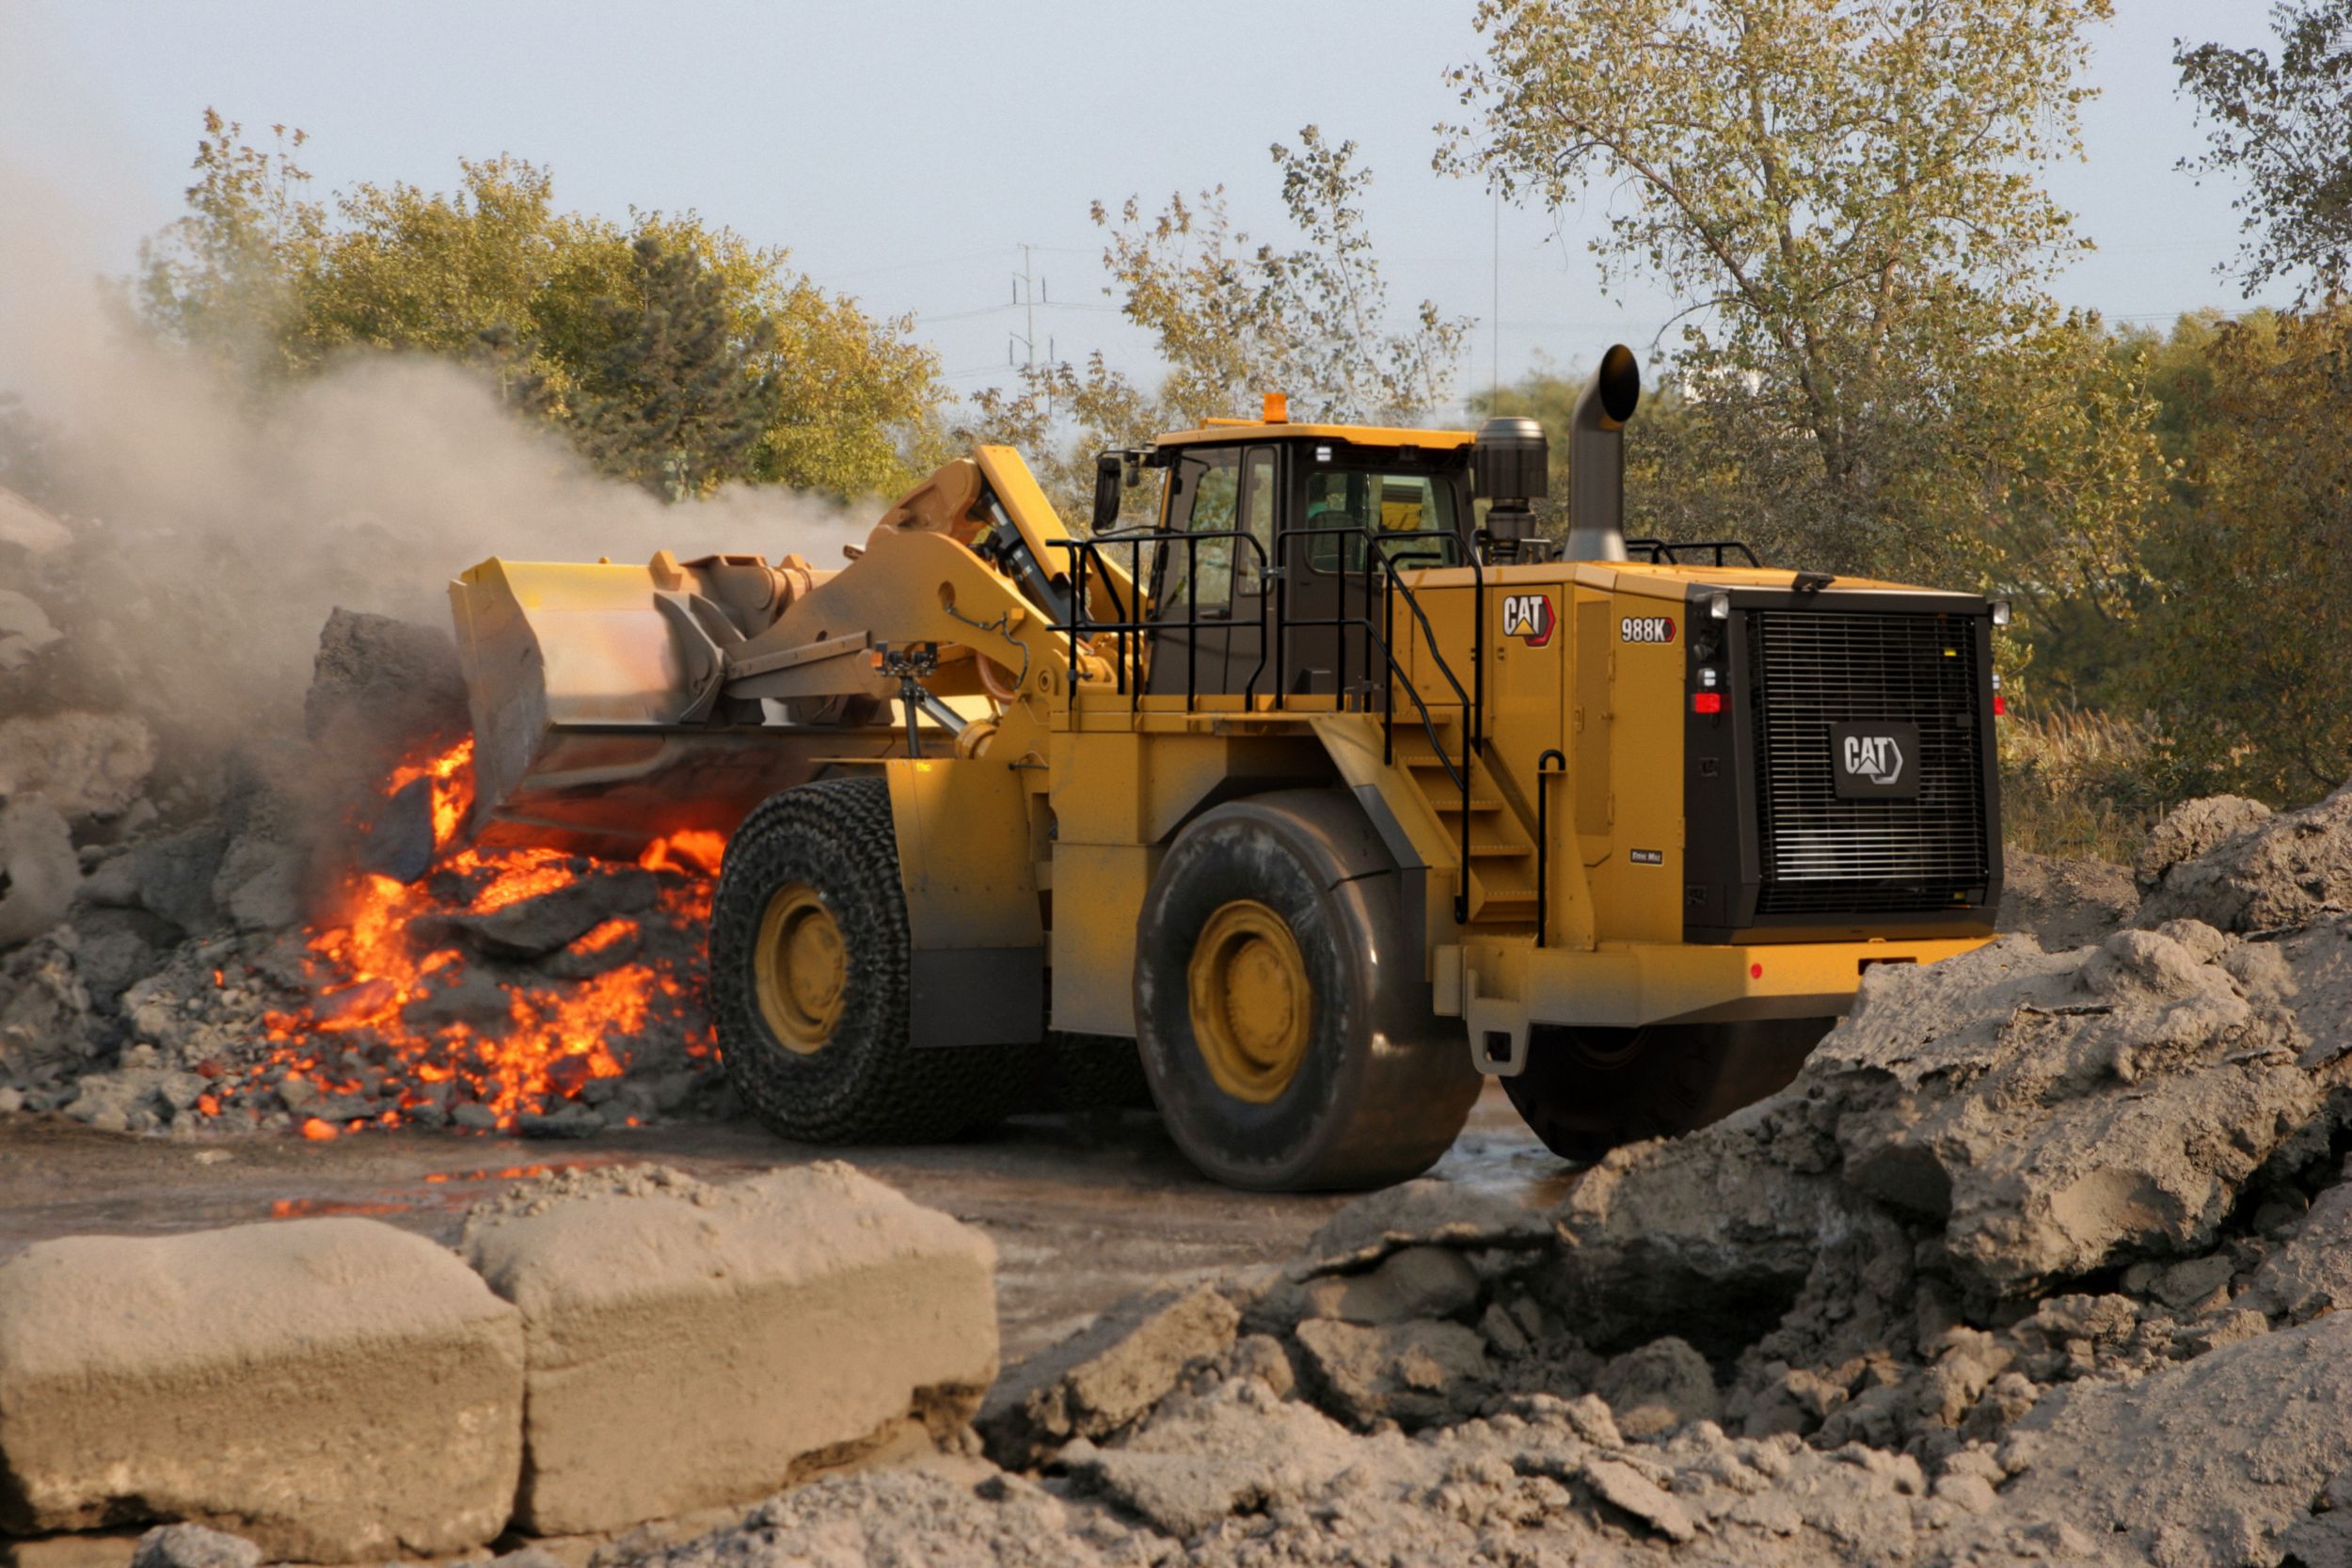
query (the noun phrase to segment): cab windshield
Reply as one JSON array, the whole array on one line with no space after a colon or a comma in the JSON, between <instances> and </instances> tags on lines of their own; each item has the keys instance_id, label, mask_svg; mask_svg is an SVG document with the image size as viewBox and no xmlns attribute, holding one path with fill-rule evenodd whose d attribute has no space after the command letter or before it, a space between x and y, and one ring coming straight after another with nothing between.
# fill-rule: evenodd
<instances>
[{"instance_id":1,"label":"cab windshield","mask_svg":"<svg viewBox=\"0 0 2352 1568\"><path fill-rule=\"evenodd\" d=\"M1307 479L1305 526L1310 530L1347 528L1400 536L1382 540L1383 554L1393 563L1438 566L1457 563L1461 557L1456 526L1454 487L1438 475L1317 467ZM1317 572L1362 572L1366 541L1362 533L1312 532L1307 540L1309 564ZM1434 531L1444 537L1409 537Z\"/></svg>"}]
</instances>

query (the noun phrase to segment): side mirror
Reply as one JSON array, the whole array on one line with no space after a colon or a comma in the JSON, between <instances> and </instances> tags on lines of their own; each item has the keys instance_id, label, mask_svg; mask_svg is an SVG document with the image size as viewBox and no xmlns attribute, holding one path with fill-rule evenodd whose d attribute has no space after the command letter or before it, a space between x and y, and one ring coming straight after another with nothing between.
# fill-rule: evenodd
<instances>
[{"instance_id":1,"label":"side mirror","mask_svg":"<svg viewBox=\"0 0 2352 1568\"><path fill-rule=\"evenodd\" d=\"M1116 526L1121 508L1126 481L1122 454L1114 451L1098 454L1092 525L1092 531L1099 534L1109 531Z\"/></svg>"}]
</instances>

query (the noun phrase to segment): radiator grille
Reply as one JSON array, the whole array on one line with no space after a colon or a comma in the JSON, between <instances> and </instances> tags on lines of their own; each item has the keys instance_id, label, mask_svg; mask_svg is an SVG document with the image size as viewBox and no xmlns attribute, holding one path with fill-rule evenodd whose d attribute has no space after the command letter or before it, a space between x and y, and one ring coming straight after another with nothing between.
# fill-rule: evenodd
<instances>
[{"instance_id":1,"label":"radiator grille","mask_svg":"<svg viewBox=\"0 0 2352 1568\"><path fill-rule=\"evenodd\" d=\"M1756 610L1748 615L1762 878L1758 914L1890 914L1944 911L1983 903L1991 875L1982 754L1988 736L1977 714L1980 674L1974 625L1957 616ZM1844 721L1908 721L1920 730L1919 793L1916 800L1838 800L1832 774L1831 727Z\"/></svg>"}]
</instances>

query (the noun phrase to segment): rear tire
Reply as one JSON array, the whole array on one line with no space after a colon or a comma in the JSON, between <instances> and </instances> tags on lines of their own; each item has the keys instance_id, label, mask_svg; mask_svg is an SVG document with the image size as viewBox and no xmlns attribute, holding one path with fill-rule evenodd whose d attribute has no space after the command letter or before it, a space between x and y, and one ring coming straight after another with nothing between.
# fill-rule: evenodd
<instances>
[{"instance_id":1,"label":"rear tire","mask_svg":"<svg viewBox=\"0 0 2352 1568\"><path fill-rule=\"evenodd\" d=\"M1556 1154L1577 1163L1593 1163L1619 1145L1693 1132L1787 1086L1835 1019L1704 1024L1668 1024L1622 1029L1538 1026L1533 1031L1525 1071L1502 1080L1507 1095L1530 1129Z\"/></svg>"},{"instance_id":2,"label":"rear tire","mask_svg":"<svg viewBox=\"0 0 2352 1568\"><path fill-rule=\"evenodd\" d=\"M1136 999L1142 1065L1170 1133L1198 1169L1242 1189L1297 1191L1375 1187L1407 1180L1429 1168L1454 1142L1481 1086L1462 1035L1436 1019L1423 972L1424 948L1396 873L1349 876L1333 852L1334 812L1354 812L1353 803L1307 794L1238 801L1208 812L1178 837L1162 864L1138 922Z\"/></svg>"},{"instance_id":3,"label":"rear tire","mask_svg":"<svg viewBox=\"0 0 2352 1568\"><path fill-rule=\"evenodd\" d=\"M986 1047L915 1048L909 1035L910 942L887 784L871 777L826 780L781 791L752 812L728 842L714 898L707 954L710 996L720 1054L728 1077L763 1124L782 1138L818 1144L937 1142L1001 1115L1012 1065L1005 1049Z\"/></svg>"}]
</instances>

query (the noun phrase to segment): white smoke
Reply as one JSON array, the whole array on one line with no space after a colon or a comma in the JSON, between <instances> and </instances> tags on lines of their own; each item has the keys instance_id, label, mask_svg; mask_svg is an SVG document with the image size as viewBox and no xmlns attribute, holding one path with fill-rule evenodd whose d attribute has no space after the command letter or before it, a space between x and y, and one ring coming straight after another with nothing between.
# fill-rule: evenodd
<instances>
[{"instance_id":1,"label":"white smoke","mask_svg":"<svg viewBox=\"0 0 2352 1568\"><path fill-rule=\"evenodd\" d=\"M229 739L287 725L298 707L320 626L336 605L447 626L449 578L482 559L643 561L665 546L684 558L713 552L803 553L820 567L839 564L841 544L862 540L878 508L854 517L829 501L768 488L731 487L711 500L675 507L595 475L552 434L504 409L482 379L448 362L385 356L360 356L257 404L197 357L146 341L110 286L90 206L41 169L0 154L0 399L14 395L42 432L42 497L72 535L64 550L0 549L0 588L27 594L66 634L41 664L45 686L0 685L0 714L71 704L132 707L175 736ZM0 16L0 55L25 56L8 31L24 21L20 12Z\"/></svg>"}]
</instances>

